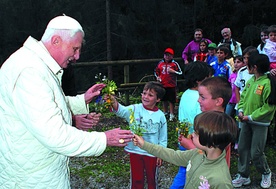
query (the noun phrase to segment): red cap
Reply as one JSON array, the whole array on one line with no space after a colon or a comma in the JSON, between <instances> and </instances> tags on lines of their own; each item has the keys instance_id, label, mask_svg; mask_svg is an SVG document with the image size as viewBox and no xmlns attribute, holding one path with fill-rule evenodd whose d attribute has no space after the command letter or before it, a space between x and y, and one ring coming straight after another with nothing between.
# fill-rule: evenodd
<instances>
[{"instance_id":1,"label":"red cap","mask_svg":"<svg viewBox=\"0 0 276 189\"><path fill-rule=\"evenodd\" d=\"M174 55L174 50L172 48L168 48L163 52L165 53L169 53L173 55Z\"/></svg>"}]
</instances>

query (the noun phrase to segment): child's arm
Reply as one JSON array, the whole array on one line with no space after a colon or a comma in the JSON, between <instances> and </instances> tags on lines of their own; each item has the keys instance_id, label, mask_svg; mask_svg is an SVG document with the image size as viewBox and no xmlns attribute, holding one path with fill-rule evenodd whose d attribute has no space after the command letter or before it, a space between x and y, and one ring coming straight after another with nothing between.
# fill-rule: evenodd
<instances>
[{"instance_id":1,"label":"child's arm","mask_svg":"<svg viewBox=\"0 0 276 189\"><path fill-rule=\"evenodd\" d=\"M163 160L175 164L173 165L182 166L187 166L188 162L193 154L195 152L193 151L188 150L186 151L182 151L178 150L176 151L172 149L163 147L159 145L153 144L150 143L143 140L143 138L136 135L134 135L133 142L134 144L142 149L147 151L151 154Z\"/></svg>"},{"instance_id":2,"label":"child's arm","mask_svg":"<svg viewBox=\"0 0 276 189\"><path fill-rule=\"evenodd\" d=\"M240 101L240 91L239 93L240 88L235 85L235 92L237 103Z\"/></svg>"}]
</instances>

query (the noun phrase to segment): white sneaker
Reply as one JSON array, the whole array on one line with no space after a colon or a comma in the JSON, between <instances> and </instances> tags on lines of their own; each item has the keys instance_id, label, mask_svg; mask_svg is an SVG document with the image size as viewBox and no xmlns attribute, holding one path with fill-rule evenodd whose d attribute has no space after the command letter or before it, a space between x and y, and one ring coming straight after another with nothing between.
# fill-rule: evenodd
<instances>
[{"instance_id":1,"label":"white sneaker","mask_svg":"<svg viewBox=\"0 0 276 189\"><path fill-rule=\"evenodd\" d=\"M262 177L261 184L260 184L262 188L269 188L271 185L271 171L270 173L265 175L263 173Z\"/></svg>"},{"instance_id":2,"label":"white sneaker","mask_svg":"<svg viewBox=\"0 0 276 189\"><path fill-rule=\"evenodd\" d=\"M169 122L170 121L174 121L172 120L176 117L172 114L170 114Z\"/></svg>"},{"instance_id":3,"label":"white sneaker","mask_svg":"<svg viewBox=\"0 0 276 189\"><path fill-rule=\"evenodd\" d=\"M232 183L234 187L240 187L244 185L249 185L251 182L250 177L247 178L243 177L239 174L238 173L233 181L232 179Z\"/></svg>"}]
</instances>

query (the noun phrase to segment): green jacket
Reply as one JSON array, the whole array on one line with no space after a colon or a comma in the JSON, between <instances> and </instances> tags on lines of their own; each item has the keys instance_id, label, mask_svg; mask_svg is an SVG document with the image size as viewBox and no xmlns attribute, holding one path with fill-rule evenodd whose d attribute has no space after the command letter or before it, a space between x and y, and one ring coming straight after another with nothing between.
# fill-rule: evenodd
<instances>
[{"instance_id":1,"label":"green jacket","mask_svg":"<svg viewBox=\"0 0 276 189\"><path fill-rule=\"evenodd\" d=\"M269 126L271 121L273 118L276 107L275 105L272 105L268 104L268 98L271 92L271 87L270 80L266 74L256 79L256 77L254 76L248 80L244 89L244 90L241 95L240 101L238 105L238 108L239 112L243 112L245 114L243 115L248 115L249 117L250 122L261 125L265 126Z\"/></svg>"},{"instance_id":2,"label":"green jacket","mask_svg":"<svg viewBox=\"0 0 276 189\"><path fill-rule=\"evenodd\" d=\"M204 188L209 185L209 188L216 189L228 189L233 188L230 174L225 158L225 149L223 152L217 159L213 160L208 159L205 154L201 150L195 149L191 150L183 151L178 150L176 151L172 149L162 147L162 146L149 143L145 141L143 148L142 148L155 156L175 165L187 167L185 189Z\"/></svg>"}]
</instances>

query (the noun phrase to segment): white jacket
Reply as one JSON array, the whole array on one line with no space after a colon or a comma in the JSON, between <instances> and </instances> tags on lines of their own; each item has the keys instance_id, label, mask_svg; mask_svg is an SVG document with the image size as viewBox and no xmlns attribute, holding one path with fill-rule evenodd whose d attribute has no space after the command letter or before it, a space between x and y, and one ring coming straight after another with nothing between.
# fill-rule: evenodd
<instances>
[{"instance_id":1,"label":"white jacket","mask_svg":"<svg viewBox=\"0 0 276 189\"><path fill-rule=\"evenodd\" d=\"M30 36L21 48L12 55L2 66L0 70L0 178L0 189L14 189L20 188L33 189L37 188L62 189L70 188L68 162L70 156L98 156L103 153L106 147L106 137L104 133L100 133L94 132L90 133L79 130L71 126L72 122L70 108L73 113L88 113L86 107L83 94L75 97L65 97L60 84L60 80L62 73L61 68L50 55L42 43L37 41Z\"/></svg>"}]
</instances>

